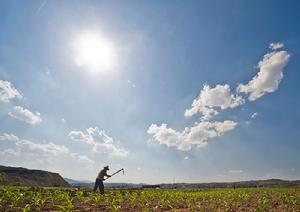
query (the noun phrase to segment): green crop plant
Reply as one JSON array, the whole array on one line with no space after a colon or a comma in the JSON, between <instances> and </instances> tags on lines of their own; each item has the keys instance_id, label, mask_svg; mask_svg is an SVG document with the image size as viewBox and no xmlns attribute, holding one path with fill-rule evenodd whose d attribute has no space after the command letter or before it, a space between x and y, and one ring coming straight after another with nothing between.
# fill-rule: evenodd
<instances>
[{"instance_id":1,"label":"green crop plant","mask_svg":"<svg viewBox=\"0 0 300 212\"><path fill-rule=\"evenodd\" d=\"M27 205L23 208L22 207L22 212L27 212L31 211L31 207L33 207L29 204L25 204Z\"/></svg>"},{"instance_id":2,"label":"green crop plant","mask_svg":"<svg viewBox=\"0 0 300 212\"><path fill-rule=\"evenodd\" d=\"M126 192L125 194L125 198L127 198L129 200L130 204L130 205L133 209L136 205L138 194L137 192L131 192L133 193Z\"/></svg>"},{"instance_id":3,"label":"green crop plant","mask_svg":"<svg viewBox=\"0 0 300 212\"><path fill-rule=\"evenodd\" d=\"M84 197L84 192L79 190L80 191L76 191L75 193L75 197L76 196L80 199Z\"/></svg>"},{"instance_id":4,"label":"green crop plant","mask_svg":"<svg viewBox=\"0 0 300 212\"><path fill-rule=\"evenodd\" d=\"M5 181L7 179L7 175L3 172L0 171L0 182L3 181Z\"/></svg>"},{"instance_id":5,"label":"green crop plant","mask_svg":"<svg viewBox=\"0 0 300 212\"><path fill-rule=\"evenodd\" d=\"M36 202L35 203L36 207L37 205L38 210L42 210L43 206L44 207L46 201L46 197L45 199L40 198L42 199L40 199Z\"/></svg>"},{"instance_id":6,"label":"green crop plant","mask_svg":"<svg viewBox=\"0 0 300 212\"><path fill-rule=\"evenodd\" d=\"M70 198L70 197L66 199L66 203L68 204L66 204L67 210L71 211L74 207L73 204L72 200L73 202L73 198Z\"/></svg>"},{"instance_id":7,"label":"green crop plant","mask_svg":"<svg viewBox=\"0 0 300 212\"><path fill-rule=\"evenodd\" d=\"M292 195L294 194L287 193L283 193L282 196L283 202L288 205L288 209L289 207L290 209L297 205L297 200L296 196ZM299 208L299 205L298 206Z\"/></svg>"},{"instance_id":8,"label":"green crop plant","mask_svg":"<svg viewBox=\"0 0 300 212\"><path fill-rule=\"evenodd\" d=\"M119 211L121 207L119 200L120 202L119 198L118 200L119 196L117 196L115 198L112 196L111 195L112 199L108 207L114 212Z\"/></svg>"},{"instance_id":9,"label":"green crop plant","mask_svg":"<svg viewBox=\"0 0 300 212\"><path fill-rule=\"evenodd\" d=\"M20 200L24 194L20 192L9 192L9 196L11 201L11 206L14 207L18 207L18 204Z\"/></svg>"},{"instance_id":10,"label":"green crop plant","mask_svg":"<svg viewBox=\"0 0 300 212\"><path fill-rule=\"evenodd\" d=\"M195 189L191 190L185 189L162 189L158 190L150 189L126 190L108 189L104 195L99 195L87 190L68 188L69 189L51 188L40 188L32 187L28 188L24 187L6 186L8 187L0 187L0 211L40 211L44 210L51 211L77 211L88 210L125 211L155 211L162 210L179 211L183 210L196 211L237 211L241 208L251 211L271 211L275 200L280 200L275 204L281 204L281 208L288 208L289 211L300 211L299 203L300 201L300 188L242 188L232 189L228 188L220 189ZM249 200L253 201L253 196L255 200L254 204L246 204Z\"/></svg>"},{"instance_id":11,"label":"green crop plant","mask_svg":"<svg viewBox=\"0 0 300 212\"><path fill-rule=\"evenodd\" d=\"M269 208L270 200L267 192L265 191L264 190L261 194L261 196L257 205L257 210L258 212L265 211Z\"/></svg>"}]
</instances>

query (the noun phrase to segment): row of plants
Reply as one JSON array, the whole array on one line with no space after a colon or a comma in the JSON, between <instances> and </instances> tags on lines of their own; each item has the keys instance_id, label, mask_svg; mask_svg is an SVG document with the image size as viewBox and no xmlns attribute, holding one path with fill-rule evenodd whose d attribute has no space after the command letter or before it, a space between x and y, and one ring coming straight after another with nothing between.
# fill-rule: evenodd
<instances>
[{"instance_id":1,"label":"row of plants","mask_svg":"<svg viewBox=\"0 0 300 212\"><path fill-rule=\"evenodd\" d=\"M78 189L41 188L15 187L0 187L0 210L23 211L78 211L87 210L120 211L124 210L141 211L161 211L165 210L174 211L180 210L195 211L235 211L251 209L258 211L270 211L274 208L280 208L289 211L300 211L300 188L260 188L216 189L194 190L175 189L173 190L157 190L153 189L137 190L109 190L103 195L86 190Z\"/></svg>"}]
</instances>

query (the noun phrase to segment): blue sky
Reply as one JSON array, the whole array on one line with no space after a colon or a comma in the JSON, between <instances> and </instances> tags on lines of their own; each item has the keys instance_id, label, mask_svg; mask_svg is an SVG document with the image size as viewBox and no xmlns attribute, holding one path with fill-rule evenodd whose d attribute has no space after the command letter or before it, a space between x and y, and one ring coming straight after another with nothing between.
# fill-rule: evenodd
<instances>
[{"instance_id":1,"label":"blue sky","mask_svg":"<svg viewBox=\"0 0 300 212\"><path fill-rule=\"evenodd\" d=\"M159 183L168 182L200 182L225 181L274 178L300 179L299 136L300 107L299 60L300 41L299 14L300 5L295 1L232 1L226 4L222 1L129 1L42 1L8 1L0 3L0 158L1 164L48 170L61 173L64 177L93 180L99 170L105 165L110 165L112 171L124 167L126 173L112 178L111 182Z\"/></svg>"}]
</instances>

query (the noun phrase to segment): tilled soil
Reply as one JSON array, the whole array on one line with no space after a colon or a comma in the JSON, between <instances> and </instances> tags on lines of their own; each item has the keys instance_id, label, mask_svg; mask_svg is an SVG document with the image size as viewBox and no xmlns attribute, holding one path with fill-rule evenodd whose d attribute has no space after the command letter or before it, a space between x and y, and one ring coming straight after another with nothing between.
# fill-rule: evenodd
<instances>
[{"instance_id":1,"label":"tilled soil","mask_svg":"<svg viewBox=\"0 0 300 212\"><path fill-rule=\"evenodd\" d=\"M87 191L67 190L50 190L44 189L31 191L27 189L5 188L0 189L0 211L98 211L122 211L126 212L133 211L175 211L179 212L194 211L201 211L206 212L215 211L219 212L223 211L252 212L260 211L289 212L293 212L300 211L300 189L284 189L286 188L264 189L222 189L194 191L178 190L145 190L147 191L140 190L127 192L115 190L107 192L104 196ZM285 199L289 199L293 200L287 203Z\"/></svg>"}]
</instances>

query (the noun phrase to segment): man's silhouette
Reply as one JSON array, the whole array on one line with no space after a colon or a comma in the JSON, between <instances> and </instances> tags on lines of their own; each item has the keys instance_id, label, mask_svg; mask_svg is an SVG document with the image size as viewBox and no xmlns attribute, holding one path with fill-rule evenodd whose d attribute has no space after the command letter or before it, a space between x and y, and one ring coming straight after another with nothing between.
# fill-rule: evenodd
<instances>
[{"instance_id":1,"label":"man's silhouette","mask_svg":"<svg viewBox=\"0 0 300 212\"><path fill-rule=\"evenodd\" d=\"M96 179L93 191L96 192L96 191L99 186L100 193L103 194L104 194L104 186L103 181L105 180L104 177L107 176L105 177L109 177L111 176L107 174L108 169L109 171L109 166L105 166L98 174L98 175Z\"/></svg>"}]
</instances>

